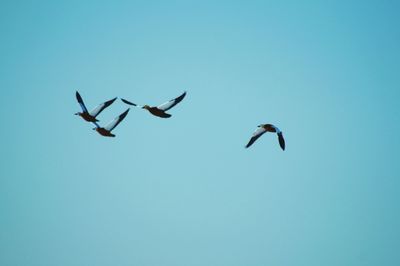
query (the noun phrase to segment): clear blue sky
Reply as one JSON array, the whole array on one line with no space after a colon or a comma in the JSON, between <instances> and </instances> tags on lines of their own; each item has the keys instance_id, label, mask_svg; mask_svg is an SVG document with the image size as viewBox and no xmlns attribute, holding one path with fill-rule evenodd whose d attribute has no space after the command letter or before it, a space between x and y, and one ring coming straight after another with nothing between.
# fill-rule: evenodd
<instances>
[{"instance_id":1,"label":"clear blue sky","mask_svg":"<svg viewBox=\"0 0 400 266\"><path fill-rule=\"evenodd\" d=\"M0 163L0 266L129 265L152 266L238 266L259 265L306 266L369 265L400 265L400 185L399 142L400 54L400 4L395 1L295 1L2 1L0 5L0 87L2 92L0 114L2 123ZM74 97L75 90L79 90L89 108L117 96L142 104L160 104L187 90L188 94L184 101L172 110L173 117L166 120L153 117L143 110L132 108L126 119L115 130L116 138L104 138L92 130L92 126L73 114L80 109ZM248 150L243 148L259 123L272 123L280 127L286 137L287 151L281 151L275 135L265 135ZM99 116L102 124L107 122L127 108L119 100Z\"/></svg>"}]
</instances>

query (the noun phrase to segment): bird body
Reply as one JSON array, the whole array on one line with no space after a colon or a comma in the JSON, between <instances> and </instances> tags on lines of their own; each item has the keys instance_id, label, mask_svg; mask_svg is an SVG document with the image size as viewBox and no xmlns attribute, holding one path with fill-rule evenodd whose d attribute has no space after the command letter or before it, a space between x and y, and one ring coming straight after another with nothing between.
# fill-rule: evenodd
<instances>
[{"instance_id":1,"label":"bird body","mask_svg":"<svg viewBox=\"0 0 400 266\"><path fill-rule=\"evenodd\" d=\"M96 127L95 130L101 135L107 137L114 137L116 136L109 131L104 128L100 127Z\"/></svg>"},{"instance_id":2,"label":"bird body","mask_svg":"<svg viewBox=\"0 0 400 266\"><path fill-rule=\"evenodd\" d=\"M169 114L162 110L157 108L157 107L144 106L143 109L145 109L149 111L149 112L155 116L163 118L168 118L172 116L173 115Z\"/></svg>"},{"instance_id":3,"label":"bird body","mask_svg":"<svg viewBox=\"0 0 400 266\"><path fill-rule=\"evenodd\" d=\"M265 129L266 132L271 132L275 133L279 131L280 132L278 128L270 124L265 124L258 126L264 129Z\"/></svg>"},{"instance_id":4,"label":"bird body","mask_svg":"<svg viewBox=\"0 0 400 266\"><path fill-rule=\"evenodd\" d=\"M78 112L77 115L78 115L84 119L85 121L90 122L98 122L99 120L94 117L87 112Z\"/></svg>"}]
</instances>

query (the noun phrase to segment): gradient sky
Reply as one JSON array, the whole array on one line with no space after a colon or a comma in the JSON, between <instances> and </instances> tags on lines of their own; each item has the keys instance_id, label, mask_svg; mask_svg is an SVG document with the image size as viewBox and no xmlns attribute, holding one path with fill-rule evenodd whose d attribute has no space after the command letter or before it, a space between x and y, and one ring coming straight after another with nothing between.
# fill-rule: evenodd
<instances>
[{"instance_id":1,"label":"gradient sky","mask_svg":"<svg viewBox=\"0 0 400 266\"><path fill-rule=\"evenodd\" d=\"M399 99L400 95L400 3L396 1L292 1L0 1L0 87L2 91L0 117L2 121L0 163L0 265L9 266L101 265L180 266L218 266L281 265L285 266L400 265L400 174L398 133L400 129ZM158 105L188 90L184 101L172 110L172 119L159 119L135 107L115 130L116 138L104 138L92 130L92 125L73 115L80 108L74 97L78 89L89 109L103 101L119 96L140 104ZM243 148L259 123L272 123L281 128L286 139L287 151L280 150L276 136L267 133L248 150ZM101 125L108 122L127 108L119 99L100 115Z\"/></svg>"}]
</instances>

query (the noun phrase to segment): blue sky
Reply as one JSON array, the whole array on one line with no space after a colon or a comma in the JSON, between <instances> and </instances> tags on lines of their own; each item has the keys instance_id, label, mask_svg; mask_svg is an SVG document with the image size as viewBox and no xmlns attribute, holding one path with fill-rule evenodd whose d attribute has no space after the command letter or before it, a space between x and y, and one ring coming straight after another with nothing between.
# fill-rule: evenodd
<instances>
[{"instance_id":1,"label":"blue sky","mask_svg":"<svg viewBox=\"0 0 400 266\"><path fill-rule=\"evenodd\" d=\"M399 4L394 1L117 1L2 1L0 5L1 58L0 65L0 83L3 93L0 115L3 125L1 132L0 203L0 265L186 265L399 265L400 214L399 209L399 144L397 140L400 118L398 104L400 79L398 74L400 55ZM171 111L172 119L154 118L143 110L133 108L127 117L115 130L116 138L103 138L92 130L92 126L72 114L80 110L73 95L78 89L89 108L114 97L123 97L140 104L158 105L188 90L186 99ZM273 123L282 129L288 148L282 153L274 134L266 134L247 150L243 148L259 123ZM118 100L98 117L105 124L127 107Z\"/></svg>"}]
</instances>

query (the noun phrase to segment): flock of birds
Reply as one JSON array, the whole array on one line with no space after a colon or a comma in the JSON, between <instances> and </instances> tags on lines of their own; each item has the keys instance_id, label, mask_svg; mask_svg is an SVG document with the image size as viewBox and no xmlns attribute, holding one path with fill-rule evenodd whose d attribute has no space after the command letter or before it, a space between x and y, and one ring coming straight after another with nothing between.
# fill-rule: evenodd
<instances>
[{"instance_id":1,"label":"flock of birds","mask_svg":"<svg viewBox=\"0 0 400 266\"><path fill-rule=\"evenodd\" d=\"M107 137L116 137L112 132L118 125L127 115L130 109L129 108L121 114L115 118L103 127L98 124L99 120L98 121L97 117L101 112L112 104L117 98L117 97L105 102L100 104L89 112L85 105L83 100L81 96L77 90L76 93L76 98L83 112L76 112L75 115L78 115L84 119L85 121L93 123L96 127L92 129L95 130L101 135ZM150 112L152 115L163 118L168 118L172 116L166 112L175 106L185 98L187 92L185 92L178 97L164 103L158 106L151 106L147 105L141 106L121 98L122 102L126 104L144 109ZM277 127L271 124L261 124L253 134L247 145L244 147L248 148L260 137L267 132L277 133L279 143L282 150L285 150L285 141L283 137L282 131Z\"/></svg>"}]
</instances>

